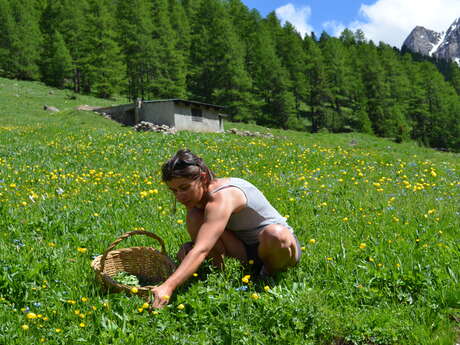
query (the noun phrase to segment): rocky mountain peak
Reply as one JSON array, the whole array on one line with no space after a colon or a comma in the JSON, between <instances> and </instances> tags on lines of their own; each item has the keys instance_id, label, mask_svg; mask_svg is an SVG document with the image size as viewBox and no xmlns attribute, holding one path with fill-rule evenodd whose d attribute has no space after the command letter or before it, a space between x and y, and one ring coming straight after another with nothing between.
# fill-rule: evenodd
<instances>
[{"instance_id":1,"label":"rocky mountain peak","mask_svg":"<svg viewBox=\"0 0 460 345\"><path fill-rule=\"evenodd\" d=\"M460 18L457 18L451 25L445 33L443 32L439 33L420 26L415 27L403 43L403 48L407 49L407 50L427 56L433 56L442 59L453 60L460 64Z\"/></svg>"},{"instance_id":2,"label":"rocky mountain peak","mask_svg":"<svg viewBox=\"0 0 460 345\"><path fill-rule=\"evenodd\" d=\"M423 55L430 55L433 48L439 44L443 34L425 28L421 26L416 26L409 35L403 43L403 47L413 52L422 54Z\"/></svg>"}]
</instances>

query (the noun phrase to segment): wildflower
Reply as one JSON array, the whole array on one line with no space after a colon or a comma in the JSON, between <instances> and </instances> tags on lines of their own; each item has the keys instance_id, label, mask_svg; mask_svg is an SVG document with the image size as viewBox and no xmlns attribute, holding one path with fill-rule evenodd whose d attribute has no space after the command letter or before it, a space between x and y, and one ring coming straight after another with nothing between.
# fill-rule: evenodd
<instances>
[{"instance_id":1,"label":"wildflower","mask_svg":"<svg viewBox=\"0 0 460 345\"><path fill-rule=\"evenodd\" d=\"M56 247L56 243L53 242L49 242L48 245L50 247Z\"/></svg>"},{"instance_id":2,"label":"wildflower","mask_svg":"<svg viewBox=\"0 0 460 345\"><path fill-rule=\"evenodd\" d=\"M333 261L333 258L331 257L327 257L326 260L329 261Z\"/></svg>"},{"instance_id":3,"label":"wildflower","mask_svg":"<svg viewBox=\"0 0 460 345\"><path fill-rule=\"evenodd\" d=\"M35 313L31 312L30 312L25 316L29 319L36 319L37 317L37 316Z\"/></svg>"},{"instance_id":4,"label":"wildflower","mask_svg":"<svg viewBox=\"0 0 460 345\"><path fill-rule=\"evenodd\" d=\"M183 305L182 303L178 305L177 308L177 309L181 310L185 309L184 303Z\"/></svg>"},{"instance_id":5,"label":"wildflower","mask_svg":"<svg viewBox=\"0 0 460 345\"><path fill-rule=\"evenodd\" d=\"M316 242L316 240L314 239L310 239L309 242L311 244L315 244Z\"/></svg>"},{"instance_id":6,"label":"wildflower","mask_svg":"<svg viewBox=\"0 0 460 345\"><path fill-rule=\"evenodd\" d=\"M248 282L249 284L249 280L251 276L250 275L246 275L242 278L242 282L247 284Z\"/></svg>"},{"instance_id":7,"label":"wildflower","mask_svg":"<svg viewBox=\"0 0 460 345\"><path fill-rule=\"evenodd\" d=\"M82 328L83 328L87 325L86 324L82 322L78 325Z\"/></svg>"},{"instance_id":8,"label":"wildflower","mask_svg":"<svg viewBox=\"0 0 460 345\"><path fill-rule=\"evenodd\" d=\"M267 284L265 287L264 285L264 290L267 292L271 290L269 286Z\"/></svg>"},{"instance_id":9,"label":"wildflower","mask_svg":"<svg viewBox=\"0 0 460 345\"><path fill-rule=\"evenodd\" d=\"M74 305L76 304L76 301L74 300L67 300L67 303Z\"/></svg>"},{"instance_id":10,"label":"wildflower","mask_svg":"<svg viewBox=\"0 0 460 345\"><path fill-rule=\"evenodd\" d=\"M345 217L342 219L344 222L348 222L349 220L349 218L347 217Z\"/></svg>"},{"instance_id":11,"label":"wildflower","mask_svg":"<svg viewBox=\"0 0 460 345\"><path fill-rule=\"evenodd\" d=\"M368 246L364 243L360 243L359 247L360 249L364 249Z\"/></svg>"},{"instance_id":12,"label":"wildflower","mask_svg":"<svg viewBox=\"0 0 460 345\"><path fill-rule=\"evenodd\" d=\"M82 297L81 300L83 302L87 302L89 299L86 297Z\"/></svg>"},{"instance_id":13,"label":"wildflower","mask_svg":"<svg viewBox=\"0 0 460 345\"><path fill-rule=\"evenodd\" d=\"M42 337L41 339L40 337L40 341L41 343L45 342L46 339Z\"/></svg>"},{"instance_id":14,"label":"wildflower","mask_svg":"<svg viewBox=\"0 0 460 345\"><path fill-rule=\"evenodd\" d=\"M29 330L29 326L26 324L22 325L21 328L25 331Z\"/></svg>"},{"instance_id":15,"label":"wildflower","mask_svg":"<svg viewBox=\"0 0 460 345\"><path fill-rule=\"evenodd\" d=\"M87 248L79 247L77 249L78 252L83 254L87 252Z\"/></svg>"},{"instance_id":16,"label":"wildflower","mask_svg":"<svg viewBox=\"0 0 460 345\"><path fill-rule=\"evenodd\" d=\"M139 308L137 309L139 313L142 313L144 309L143 308Z\"/></svg>"},{"instance_id":17,"label":"wildflower","mask_svg":"<svg viewBox=\"0 0 460 345\"><path fill-rule=\"evenodd\" d=\"M100 215L97 213L93 213L94 218L95 217L98 217Z\"/></svg>"},{"instance_id":18,"label":"wildflower","mask_svg":"<svg viewBox=\"0 0 460 345\"><path fill-rule=\"evenodd\" d=\"M179 225L183 224L183 220L182 219L178 219L180 220L177 220L177 224L181 224Z\"/></svg>"},{"instance_id":19,"label":"wildflower","mask_svg":"<svg viewBox=\"0 0 460 345\"><path fill-rule=\"evenodd\" d=\"M306 249L305 245L304 247L303 245L301 248L301 251L305 251Z\"/></svg>"},{"instance_id":20,"label":"wildflower","mask_svg":"<svg viewBox=\"0 0 460 345\"><path fill-rule=\"evenodd\" d=\"M260 298L260 297L257 293L253 293L251 296L252 299L256 300Z\"/></svg>"},{"instance_id":21,"label":"wildflower","mask_svg":"<svg viewBox=\"0 0 460 345\"><path fill-rule=\"evenodd\" d=\"M398 262L396 265L397 268L400 268L400 264Z\"/></svg>"},{"instance_id":22,"label":"wildflower","mask_svg":"<svg viewBox=\"0 0 460 345\"><path fill-rule=\"evenodd\" d=\"M130 291L135 294L138 292L138 288L134 287L132 287Z\"/></svg>"},{"instance_id":23,"label":"wildflower","mask_svg":"<svg viewBox=\"0 0 460 345\"><path fill-rule=\"evenodd\" d=\"M161 297L162 299L167 301L171 298L170 297L169 295L165 295Z\"/></svg>"},{"instance_id":24,"label":"wildflower","mask_svg":"<svg viewBox=\"0 0 460 345\"><path fill-rule=\"evenodd\" d=\"M255 264L254 263L254 259L253 261L252 259L247 262L251 265Z\"/></svg>"},{"instance_id":25,"label":"wildflower","mask_svg":"<svg viewBox=\"0 0 460 345\"><path fill-rule=\"evenodd\" d=\"M146 309L149 308L149 304L148 303L144 303L142 306L142 308Z\"/></svg>"},{"instance_id":26,"label":"wildflower","mask_svg":"<svg viewBox=\"0 0 460 345\"><path fill-rule=\"evenodd\" d=\"M57 329L56 327L55 332L58 333L62 332L62 329L58 328Z\"/></svg>"},{"instance_id":27,"label":"wildflower","mask_svg":"<svg viewBox=\"0 0 460 345\"><path fill-rule=\"evenodd\" d=\"M197 273L193 273L193 276L196 277L199 275Z\"/></svg>"}]
</instances>

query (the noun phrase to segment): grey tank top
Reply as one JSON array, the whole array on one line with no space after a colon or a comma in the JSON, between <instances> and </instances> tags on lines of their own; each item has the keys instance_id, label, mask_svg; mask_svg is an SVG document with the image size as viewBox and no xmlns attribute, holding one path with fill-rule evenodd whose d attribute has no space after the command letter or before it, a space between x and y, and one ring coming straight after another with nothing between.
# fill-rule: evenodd
<instances>
[{"instance_id":1,"label":"grey tank top","mask_svg":"<svg viewBox=\"0 0 460 345\"><path fill-rule=\"evenodd\" d=\"M238 178L230 178L229 182L209 192L212 194L229 187L235 187L241 190L246 197L247 202L245 208L238 212L231 215L226 228L230 230L244 243L249 245L258 243L258 233L266 226L272 224L279 224L285 226L292 232L292 228L288 225L285 218L281 216L277 210L272 206L259 189L246 180Z\"/></svg>"}]
</instances>

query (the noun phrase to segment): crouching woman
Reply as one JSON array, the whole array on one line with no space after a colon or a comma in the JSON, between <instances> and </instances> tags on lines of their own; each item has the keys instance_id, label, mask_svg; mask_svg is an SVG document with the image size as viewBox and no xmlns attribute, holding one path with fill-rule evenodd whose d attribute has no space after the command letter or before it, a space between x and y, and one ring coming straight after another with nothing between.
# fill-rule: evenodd
<instances>
[{"instance_id":1,"label":"crouching woman","mask_svg":"<svg viewBox=\"0 0 460 345\"><path fill-rule=\"evenodd\" d=\"M182 284L196 271L206 258L211 259L214 265L222 266L223 257L233 257L244 263L250 262L259 268L260 273L270 275L296 265L299 261L301 254L299 243L292 229L281 215L274 209L261 192L249 182L239 178L217 178L201 159L189 150L180 150L162 166L162 178L173 194L176 200L183 204L187 210L186 223L188 232L192 241L184 244L177 254L181 262L176 271L162 284L152 289L154 297L153 307L160 308L166 304L176 288Z\"/></svg>"}]
</instances>

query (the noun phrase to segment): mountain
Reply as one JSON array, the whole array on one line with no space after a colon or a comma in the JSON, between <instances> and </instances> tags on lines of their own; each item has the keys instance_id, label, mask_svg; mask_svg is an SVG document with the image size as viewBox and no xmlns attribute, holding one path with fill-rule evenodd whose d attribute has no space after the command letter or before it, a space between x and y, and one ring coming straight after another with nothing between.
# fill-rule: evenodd
<instances>
[{"instance_id":1,"label":"mountain","mask_svg":"<svg viewBox=\"0 0 460 345\"><path fill-rule=\"evenodd\" d=\"M441 32L441 33L430 30L420 26L415 27L403 43L402 49L404 49L427 56L432 56L437 58L455 61L460 64L460 18L458 18L451 25L446 32Z\"/></svg>"}]
</instances>

